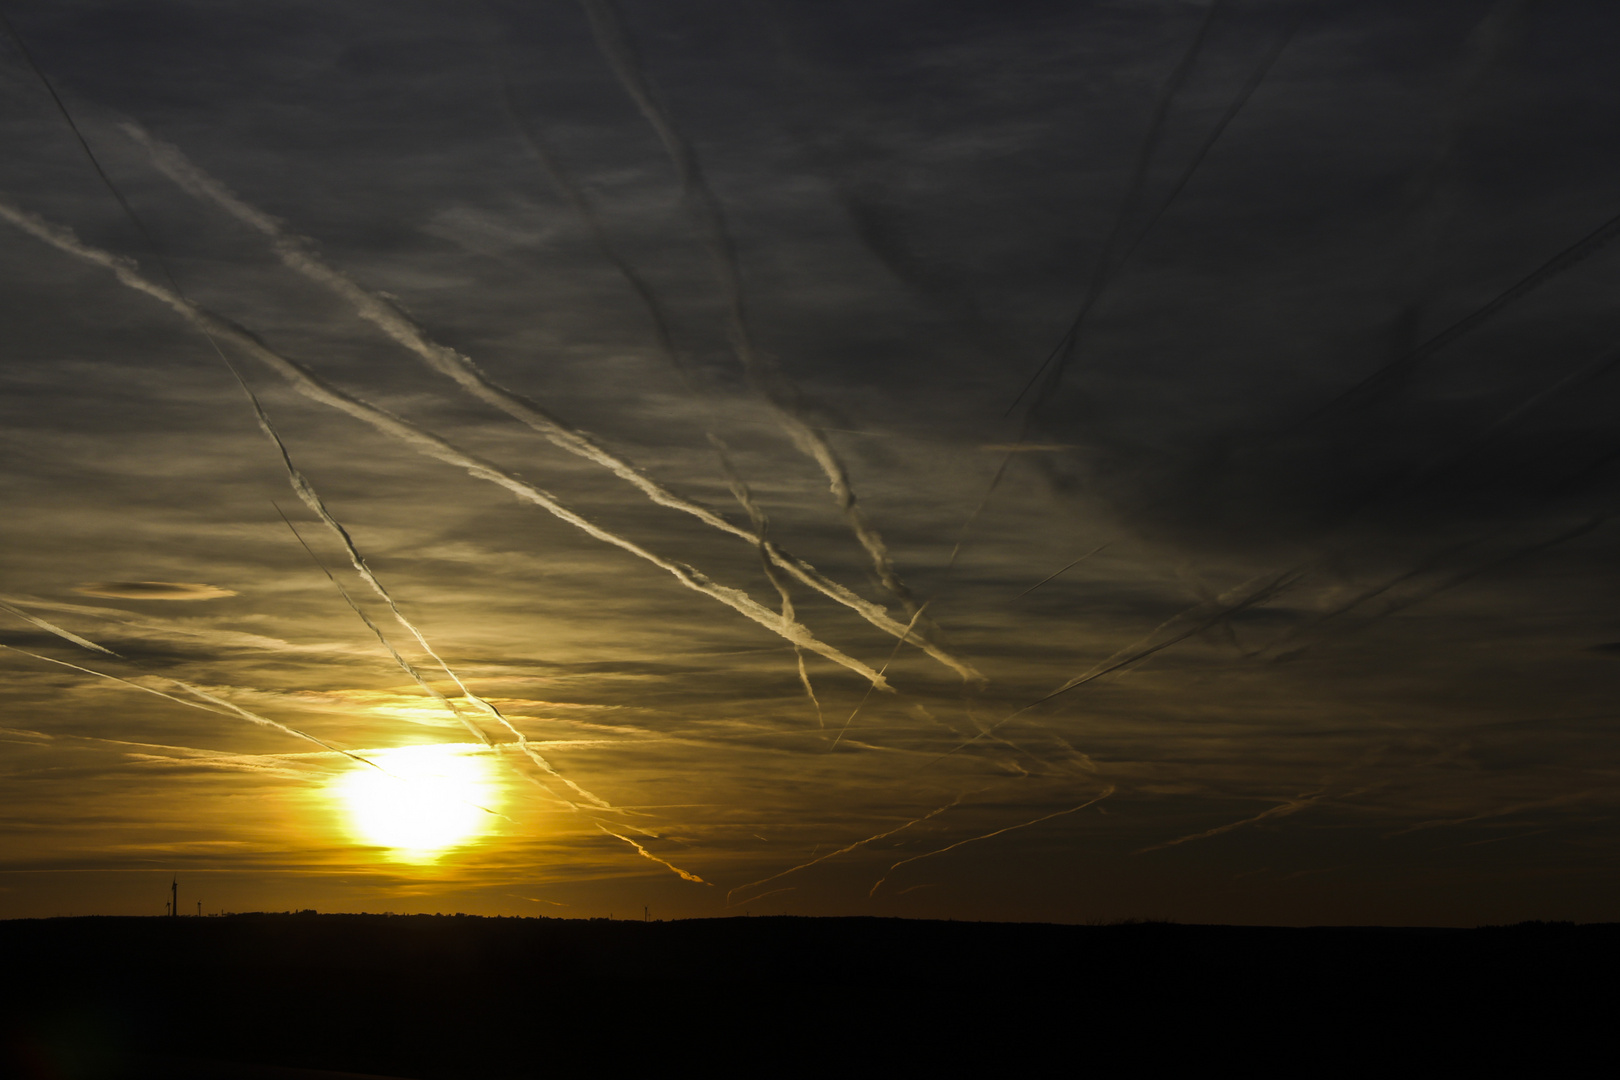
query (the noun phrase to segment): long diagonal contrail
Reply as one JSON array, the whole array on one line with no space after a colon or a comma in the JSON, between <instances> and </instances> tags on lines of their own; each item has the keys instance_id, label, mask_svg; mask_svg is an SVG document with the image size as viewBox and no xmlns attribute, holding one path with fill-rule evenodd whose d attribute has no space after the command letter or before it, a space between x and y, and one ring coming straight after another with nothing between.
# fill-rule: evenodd
<instances>
[{"instance_id":1,"label":"long diagonal contrail","mask_svg":"<svg viewBox=\"0 0 1620 1080\"><path fill-rule=\"evenodd\" d=\"M707 435L715 449L733 495L749 516L754 533L763 571L779 595L781 616L789 621L795 618L795 610L791 590L772 561L767 547L769 527L769 519L752 495L750 489L737 470L725 442L712 432ZM798 675L808 698L815 710L819 728L825 729L824 714L807 669L802 648L795 644L794 649ZM896 650L905 641L905 634L896 640Z\"/></svg>"},{"instance_id":2,"label":"long diagonal contrail","mask_svg":"<svg viewBox=\"0 0 1620 1080\"><path fill-rule=\"evenodd\" d=\"M417 667L397 650L382 631L335 578L305 541L294 523L277 509L299 543L336 589L350 608L372 632L398 666L417 683L419 687L464 726L482 745L499 754L499 745L467 717L458 706L435 688ZM417 638L445 671L463 690L468 700L481 703L517 737L520 747L531 762L548 775L559 781L599 809L611 809L610 804L584 789L560 773L528 743L527 738L491 705L467 690L447 665L428 647L418 632ZM397 616L411 631L416 629L395 610ZM351 550L351 558L364 565L357 551ZM288 459L289 468L302 480L302 474L297 472ZM546 785L528 777L544 790ZM569 806L579 809L573 802L565 800ZM392 598L383 593L392 608Z\"/></svg>"},{"instance_id":3,"label":"long diagonal contrail","mask_svg":"<svg viewBox=\"0 0 1620 1080\"><path fill-rule=\"evenodd\" d=\"M1161 88L1122 199L1093 268L1076 313L1057 344L1027 380L1004 414L1010 417L1027 395L1034 394L1019 424L1017 441L1008 449L981 498L960 528L945 570L953 569L969 534L986 509L1018 453L1027 442L1039 408L1060 383L1075 354L1090 313L1128 261L1195 174L1219 138L1253 94L1293 35L1297 17L1273 51L1268 52L1245 83L1136 237L1116 256L1125 239L1125 228L1142 199L1150 167L1162 137L1171 106L1194 67L1214 21L1225 0L1212 0L1186 50Z\"/></svg>"},{"instance_id":4,"label":"long diagonal contrail","mask_svg":"<svg viewBox=\"0 0 1620 1080\"><path fill-rule=\"evenodd\" d=\"M859 712L865 705L870 696L871 685L847 718L831 745L831 749L835 749ZM890 655L883 665L879 670L880 674L885 673L897 656L903 642L897 641ZM930 601L916 608L911 618L914 625L923 615Z\"/></svg>"},{"instance_id":5,"label":"long diagonal contrail","mask_svg":"<svg viewBox=\"0 0 1620 1080\"><path fill-rule=\"evenodd\" d=\"M1116 211L1110 230L1099 252L1077 312L1059 343L1031 376L1007 410L1010 415L1025 396L1034 391L1035 397L1025 417L1031 416L1063 376L1066 367L1074 352L1088 316L1124 260L1116 258L1116 251L1125 238L1125 227L1139 204L1146 186L1148 173L1162 136L1173 103L1194 67L1216 16L1227 0L1211 0L1191 41L1160 91L1146 132L1138 149L1124 197ZM1223 130L1227 120L1222 120L1216 131ZM1202 153L1194 161L1202 162Z\"/></svg>"},{"instance_id":6,"label":"long diagonal contrail","mask_svg":"<svg viewBox=\"0 0 1620 1080\"><path fill-rule=\"evenodd\" d=\"M149 152L155 165L187 192L210 201L269 238L276 253L288 267L331 290L351 304L357 313L467 392L535 430L560 449L590 461L637 488L653 503L689 514L716 529L754 545L762 543L769 560L806 586L849 608L889 635L904 637L906 629L883 608L820 574L813 566L702 505L674 493L579 430L558 419L531 400L491 380L470 358L433 340L392 303L319 258L310 242L287 231L278 220L246 203L184 157L179 150L150 136L136 124L125 122L121 128ZM908 640L967 681L984 681L980 672L914 633Z\"/></svg>"},{"instance_id":7,"label":"long diagonal contrail","mask_svg":"<svg viewBox=\"0 0 1620 1080\"><path fill-rule=\"evenodd\" d=\"M1205 603L1171 617L1133 645L1119 651L1045 695L1019 708L940 756L936 761L956 753L990 736L1004 725L1044 703L1105 676L1133 665L1161 651L1207 630L1233 615L1270 599L1296 582L1304 573L1304 567L1293 567L1278 574L1254 579L1224 594L1213 603ZM1198 616L1168 637L1159 636L1165 631L1187 620L1190 616Z\"/></svg>"},{"instance_id":8,"label":"long diagonal contrail","mask_svg":"<svg viewBox=\"0 0 1620 1080\"><path fill-rule=\"evenodd\" d=\"M891 836L912 826L926 821L960 804L966 793L958 796L949 803L891 829L855 842L763 879L733 888L726 895L727 907L731 906L731 897L736 892L757 887L855 850L866 845Z\"/></svg>"},{"instance_id":9,"label":"long diagonal contrail","mask_svg":"<svg viewBox=\"0 0 1620 1080\"><path fill-rule=\"evenodd\" d=\"M278 451L293 491L339 540L356 572L386 604L398 623L412 635L418 644L458 688L465 699L486 716L496 721L515 737L522 753L537 767L601 809L610 805L565 777L529 745L526 735L509 721L494 705L473 692L433 648L418 627L402 612L392 596L370 568L347 529L332 515L321 498L292 460L290 453L253 390L232 365L231 369L252 406L260 428ZM428 695L453 715L480 743L499 753L496 744L452 702L432 686L416 667L400 654L310 550L292 522L283 513L282 518L349 605L378 638L395 661Z\"/></svg>"},{"instance_id":10,"label":"long diagonal contrail","mask_svg":"<svg viewBox=\"0 0 1620 1080\"><path fill-rule=\"evenodd\" d=\"M55 624L4 602L0 602L0 610L4 610L17 617L37 627L90 651L99 652L112 657L118 657L117 653Z\"/></svg>"},{"instance_id":11,"label":"long diagonal contrail","mask_svg":"<svg viewBox=\"0 0 1620 1080\"><path fill-rule=\"evenodd\" d=\"M327 510L307 480L294 465L286 447L258 399L206 327L199 327L217 356L244 390L261 428L278 451L296 494L339 536L361 576L381 595L397 618L470 700L514 733L523 751L541 768L600 805L607 805L557 774L551 766L527 746L526 739L493 706L471 693L403 614L360 557L347 531ZM144 240L176 295L185 297L150 231L103 167L53 83L35 61L16 29L0 14L0 26L9 35L52 100L96 174ZM399 665L458 718L481 743L495 749L489 738L422 678L419 672L401 656L339 585L339 592L379 639ZM31 615L8 608L37 625L85 647L104 652L109 651Z\"/></svg>"},{"instance_id":12,"label":"long diagonal contrail","mask_svg":"<svg viewBox=\"0 0 1620 1080\"><path fill-rule=\"evenodd\" d=\"M507 110L524 141L557 192L568 202L586 229L599 254L613 267L638 299L648 316L658 351L691 398L712 413L704 432L728 481L729 488L749 518L764 571L780 598L782 615L786 620L796 617L790 588L781 578L767 543L768 520L737 468L728 445L713 429L712 406L698 391L693 376L675 344L668 318L652 287L613 242L597 210L585 192L564 167L544 137L521 111L502 56L502 93ZM800 681L816 713L819 727L825 728L824 714L807 669L802 648L793 646Z\"/></svg>"},{"instance_id":13,"label":"long diagonal contrail","mask_svg":"<svg viewBox=\"0 0 1620 1080\"><path fill-rule=\"evenodd\" d=\"M619 15L608 0L581 0L598 48L627 95L658 136L680 180L688 207L707 235L712 268L725 302L732 347L748 378L770 407L771 415L798 450L817 463L828 481L835 501L855 537L868 554L882 586L910 610L916 610L910 591L897 575L883 538L866 520L849 479L847 468L828 442L823 431L803 418L796 390L781 371L763 357L754 345L745 313L739 259L722 209L690 145L650 90L633 43Z\"/></svg>"},{"instance_id":14,"label":"long diagonal contrail","mask_svg":"<svg viewBox=\"0 0 1620 1080\"><path fill-rule=\"evenodd\" d=\"M667 868L685 880L690 882L708 885L713 885L699 876L683 869L666 860L654 855L641 844L630 838L614 832L599 824L601 831L631 846L643 857Z\"/></svg>"},{"instance_id":15,"label":"long diagonal contrail","mask_svg":"<svg viewBox=\"0 0 1620 1080\"><path fill-rule=\"evenodd\" d=\"M361 763L380 769L374 762L322 740L318 737L239 707L180 680L168 679L170 683L199 698L202 702L189 700L119 676L99 671L16 647L0 644L0 649L5 649L82 673L109 680L182 705L221 715L235 716L308 742Z\"/></svg>"},{"instance_id":16,"label":"long diagonal contrail","mask_svg":"<svg viewBox=\"0 0 1620 1080\"><path fill-rule=\"evenodd\" d=\"M1324 798L1324 790L1300 795L1296 798L1279 804L1250 817L1197 833L1183 836L1139 849L1136 855L1164 849L1188 842L1214 837L1253 823L1291 815Z\"/></svg>"},{"instance_id":17,"label":"long diagonal contrail","mask_svg":"<svg viewBox=\"0 0 1620 1080\"><path fill-rule=\"evenodd\" d=\"M1110 796L1116 791L1116 787L1110 784L1102 793L1079 805L1042 816L1032 820L1015 824L984 834L964 839L943 847L898 861L890 866L884 876L874 883L869 893L869 897L874 895L893 871L903 865L945 853L967 844L995 837L1010 831L1028 827L1085 809Z\"/></svg>"},{"instance_id":18,"label":"long diagonal contrail","mask_svg":"<svg viewBox=\"0 0 1620 1080\"><path fill-rule=\"evenodd\" d=\"M178 704L219 715L237 717L312 743L326 750L372 768L402 783L415 783L411 779L399 775L360 754L337 746L315 736L248 710L181 680L165 677L168 682L199 699L201 703L183 698L122 677L84 667L76 664L0 643L0 648L89 675L109 680L165 699ZM491 815L506 818L504 814L483 805L458 799L467 805Z\"/></svg>"},{"instance_id":19,"label":"long diagonal contrail","mask_svg":"<svg viewBox=\"0 0 1620 1080\"><path fill-rule=\"evenodd\" d=\"M21 230L66 253L109 270L124 285L164 303L193 324L230 343L275 372L303 395L351 416L408 445L425 456L465 469L471 475L504 488L600 541L615 546L662 569L686 587L722 603L765 628L861 675L883 690L893 690L877 671L814 637L805 627L759 605L740 590L720 585L690 566L668 560L568 509L539 488L463 450L412 423L335 388L302 365L271 350L251 332L199 306L140 273L133 263L84 243L68 231L0 199L0 216Z\"/></svg>"}]
</instances>

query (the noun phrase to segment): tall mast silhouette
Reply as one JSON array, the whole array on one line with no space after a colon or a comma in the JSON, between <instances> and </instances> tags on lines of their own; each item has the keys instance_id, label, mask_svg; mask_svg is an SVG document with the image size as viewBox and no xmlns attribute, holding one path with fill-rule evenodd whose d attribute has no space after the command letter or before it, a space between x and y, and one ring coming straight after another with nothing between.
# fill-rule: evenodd
<instances>
[{"instance_id":1,"label":"tall mast silhouette","mask_svg":"<svg viewBox=\"0 0 1620 1080\"><path fill-rule=\"evenodd\" d=\"M177 884L177 877L171 880L171 896L170 913L171 917L178 917Z\"/></svg>"}]
</instances>

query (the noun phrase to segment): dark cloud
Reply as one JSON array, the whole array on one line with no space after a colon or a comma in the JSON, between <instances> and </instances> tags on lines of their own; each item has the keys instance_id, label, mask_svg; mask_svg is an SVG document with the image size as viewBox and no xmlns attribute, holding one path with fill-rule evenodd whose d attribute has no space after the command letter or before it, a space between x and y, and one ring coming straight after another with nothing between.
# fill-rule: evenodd
<instances>
[{"instance_id":1,"label":"dark cloud","mask_svg":"<svg viewBox=\"0 0 1620 1080\"><path fill-rule=\"evenodd\" d=\"M213 599L238 595L235 591L212 585L188 583L145 581L106 581L87 583L77 586L73 591L82 595L98 597L143 600L170 600L189 601Z\"/></svg>"}]
</instances>

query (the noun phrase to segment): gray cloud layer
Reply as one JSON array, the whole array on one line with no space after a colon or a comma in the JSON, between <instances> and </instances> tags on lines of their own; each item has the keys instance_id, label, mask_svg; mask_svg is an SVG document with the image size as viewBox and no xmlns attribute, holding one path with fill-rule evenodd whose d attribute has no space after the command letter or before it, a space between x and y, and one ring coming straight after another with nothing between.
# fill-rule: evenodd
<instances>
[{"instance_id":1,"label":"gray cloud layer","mask_svg":"<svg viewBox=\"0 0 1620 1080\"><path fill-rule=\"evenodd\" d=\"M255 390L306 481L389 592L352 598L381 627L395 604L417 630L380 643L300 549L275 511L287 473L209 345L181 316L17 229L0 251L6 580L8 615L1 913L151 907L146 876L175 869L216 881L221 906L521 911L723 912L726 892L792 872L791 890L741 902L765 910L1077 919L1140 914L1247 921L1475 921L1530 917L1614 918L1613 513L1620 448L1612 297L1620 245L1578 244L1614 218L1620 96L1608 74L1620 13L1585 0L1151 3L615 3L649 99L678 137L676 161L593 33L589 5L215 4L82 0L6 10L160 252L147 248L18 54L0 65L0 198L163 281L166 264L187 298L382 421L369 428L269 381ZM487 700L556 771L621 812L606 825L504 772L504 818L485 842L413 871L355 845L331 802L344 758L22 654L97 665L57 630L111 649L104 671L137 682L168 679L356 752L462 738L433 694ZM274 228L174 184L148 150L166 142ZM496 487L404 449L392 418L502 478ZM1034 400L1011 408L1084 308L1084 328ZM534 490L623 544L615 548L510 496ZM1110 233L1141 242L1093 286ZM304 533L329 566L350 553L319 530Z\"/></svg>"}]
</instances>

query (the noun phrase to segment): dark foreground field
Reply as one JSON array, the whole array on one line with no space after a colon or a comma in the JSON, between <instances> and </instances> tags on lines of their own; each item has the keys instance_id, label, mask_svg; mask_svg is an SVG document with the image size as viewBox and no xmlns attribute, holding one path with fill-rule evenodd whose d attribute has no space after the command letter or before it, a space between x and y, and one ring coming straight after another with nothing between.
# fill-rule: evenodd
<instances>
[{"instance_id":1,"label":"dark foreground field","mask_svg":"<svg viewBox=\"0 0 1620 1080\"><path fill-rule=\"evenodd\" d=\"M302 913L195 918L81 918L0 922L7 1076L60 1078L311 1077L355 1073L426 1079L713 1071L769 1076L807 1071L919 1073L973 1071L1018 1076L1142 1065L1170 1054L1272 1074L1361 1060L1404 1074L1462 1056L1526 1055L1548 1069L1581 1035L1611 1029L1620 973L1620 925L1533 924L1482 929L1252 928L1144 923L1112 926L962 923L876 919L740 918L659 923Z\"/></svg>"}]
</instances>

